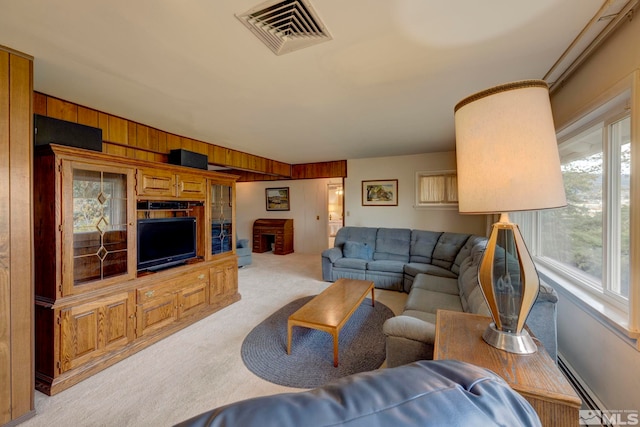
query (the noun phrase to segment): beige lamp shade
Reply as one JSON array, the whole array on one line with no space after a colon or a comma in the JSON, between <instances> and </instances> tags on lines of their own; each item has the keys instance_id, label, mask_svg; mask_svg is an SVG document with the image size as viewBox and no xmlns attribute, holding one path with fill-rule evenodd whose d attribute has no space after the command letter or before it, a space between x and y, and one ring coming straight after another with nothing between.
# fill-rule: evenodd
<instances>
[{"instance_id":1,"label":"beige lamp shade","mask_svg":"<svg viewBox=\"0 0 640 427\"><path fill-rule=\"evenodd\" d=\"M464 213L497 213L560 207L566 204L557 144L550 103L548 85L543 80L526 80L501 85L470 96L459 102L455 108L456 147L459 201L459 212Z\"/></svg>"}]
</instances>

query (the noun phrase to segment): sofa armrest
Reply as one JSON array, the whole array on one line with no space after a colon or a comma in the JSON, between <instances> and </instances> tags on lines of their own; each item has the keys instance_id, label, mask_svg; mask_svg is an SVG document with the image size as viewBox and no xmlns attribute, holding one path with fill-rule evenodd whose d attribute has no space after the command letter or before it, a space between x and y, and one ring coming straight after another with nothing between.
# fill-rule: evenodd
<instances>
[{"instance_id":1,"label":"sofa armrest","mask_svg":"<svg viewBox=\"0 0 640 427\"><path fill-rule=\"evenodd\" d=\"M236 247L239 248L245 248L249 247L249 240L247 239L239 239L238 238Z\"/></svg>"},{"instance_id":2,"label":"sofa armrest","mask_svg":"<svg viewBox=\"0 0 640 427\"><path fill-rule=\"evenodd\" d=\"M323 251L322 253L322 257L324 258L328 258L331 263L332 263L339 259L343 257L342 249L335 247L334 248L330 248Z\"/></svg>"},{"instance_id":3,"label":"sofa armrest","mask_svg":"<svg viewBox=\"0 0 640 427\"><path fill-rule=\"evenodd\" d=\"M433 344L435 340L435 324L421 320L411 316L399 315L386 320L383 326L383 333L387 336L391 336L402 337L410 340Z\"/></svg>"}]
</instances>

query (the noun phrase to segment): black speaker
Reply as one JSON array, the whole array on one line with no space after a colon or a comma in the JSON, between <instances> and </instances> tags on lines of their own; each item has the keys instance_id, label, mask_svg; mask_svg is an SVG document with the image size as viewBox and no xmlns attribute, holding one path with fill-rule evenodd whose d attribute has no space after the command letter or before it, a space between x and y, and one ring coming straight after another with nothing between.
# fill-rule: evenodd
<instances>
[{"instance_id":1,"label":"black speaker","mask_svg":"<svg viewBox=\"0 0 640 427\"><path fill-rule=\"evenodd\" d=\"M37 146L53 143L87 149L102 152L102 129L48 117L34 114L34 144Z\"/></svg>"},{"instance_id":2,"label":"black speaker","mask_svg":"<svg viewBox=\"0 0 640 427\"><path fill-rule=\"evenodd\" d=\"M176 149L170 151L168 158L169 163L176 165L184 166L206 170L208 169L208 159L206 155L201 154L186 150L182 149Z\"/></svg>"}]
</instances>

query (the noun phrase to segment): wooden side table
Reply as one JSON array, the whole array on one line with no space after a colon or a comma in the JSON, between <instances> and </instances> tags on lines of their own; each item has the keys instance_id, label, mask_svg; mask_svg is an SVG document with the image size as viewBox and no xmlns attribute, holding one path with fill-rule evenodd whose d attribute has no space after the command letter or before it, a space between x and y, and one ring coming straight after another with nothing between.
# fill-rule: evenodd
<instances>
[{"instance_id":1,"label":"wooden side table","mask_svg":"<svg viewBox=\"0 0 640 427\"><path fill-rule=\"evenodd\" d=\"M437 314L434 354L434 360L456 359L489 369L501 377L530 403L539 415L543 426L577 426L579 421L579 412L581 400L538 340L533 337L538 347L537 353L526 355L514 354L500 350L487 344L482 338L482 334L492 320L488 317L467 313L439 310Z\"/></svg>"}]
</instances>

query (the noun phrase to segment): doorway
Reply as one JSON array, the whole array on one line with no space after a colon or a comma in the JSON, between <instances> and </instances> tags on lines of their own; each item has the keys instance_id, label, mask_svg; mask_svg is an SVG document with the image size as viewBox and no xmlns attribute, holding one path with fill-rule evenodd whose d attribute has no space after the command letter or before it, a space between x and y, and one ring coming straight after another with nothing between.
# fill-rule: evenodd
<instances>
[{"instance_id":1,"label":"doorway","mask_svg":"<svg viewBox=\"0 0 640 427\"><path fill-rule=\"evenodd\" d=\"M328 209L328 246L329 248L333 247L336 234L339 229L343 227L344 223L344 187L342 182L338 183L328 183L328 204L327 202Z\"/></svg>"}]
</instances>

